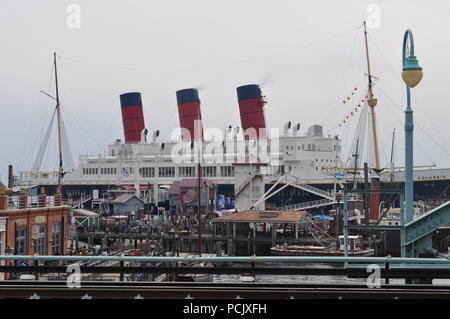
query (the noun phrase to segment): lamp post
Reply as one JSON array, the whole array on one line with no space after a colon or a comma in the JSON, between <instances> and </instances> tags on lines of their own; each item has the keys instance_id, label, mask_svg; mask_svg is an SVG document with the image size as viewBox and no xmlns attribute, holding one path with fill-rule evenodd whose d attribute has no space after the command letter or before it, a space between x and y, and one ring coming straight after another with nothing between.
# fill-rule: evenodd
<instances>
[{"instance_id":1,"label":"lamp post","mask_svg":"<svg viewBox=\"0 0 450 319\"><path fill-rule=\"evenodd\" d=\"M413 111L411 107L411 98L410 89L416 86L421 80L423 76L422 68L419 66L418 61L414 53L414 43L412 31L408 29L404 33L403 43L402 60L403 68L402 77L406 85L407 101L407 107L405 111L405 193L405 213L406 217L405 219L406 223L413 221L413 133L414 129L413 118Z\"/></svg>"}]
</instances>

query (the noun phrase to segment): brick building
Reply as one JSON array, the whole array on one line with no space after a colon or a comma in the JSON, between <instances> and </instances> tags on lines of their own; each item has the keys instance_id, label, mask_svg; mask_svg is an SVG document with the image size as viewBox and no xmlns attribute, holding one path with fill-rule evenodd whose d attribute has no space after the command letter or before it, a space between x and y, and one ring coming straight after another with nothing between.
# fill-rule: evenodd
<instances>
[{"instance_id":1,"label":"brick building","mask_svg":"<svg viewBox=\"0 0 450 319\"><path fill-rule=\"evenodd\" d=\"M8 195L7 190L0 189L0 218L6 219L6 242L2 244L5 248L15 255L64 255L67 251L68 221L68 215L69 207L62 205L62 199L60 194L55 195L54 206L50 207L47 203L47 196L42 191L39 197L39 202L38 207L28 207L28 194L22 193L17 199L18 207L11 206L11 199Z\"/></svg>"}]
</instances>

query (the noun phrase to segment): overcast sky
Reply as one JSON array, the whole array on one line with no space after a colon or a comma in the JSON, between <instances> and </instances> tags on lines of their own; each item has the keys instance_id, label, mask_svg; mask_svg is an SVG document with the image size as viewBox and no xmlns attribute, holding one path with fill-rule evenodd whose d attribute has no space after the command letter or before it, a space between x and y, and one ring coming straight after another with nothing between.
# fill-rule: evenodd
<instances>
[{"instance_id":1,"label":"overcast sky","mask_svg":"<svg viewBox=\"0 0 450 319\"><path fill-rule=\"evenodd\" d=\"M39 92L44 90L54 94L52 71L53 50L57 52L61 102L73 154L98 154L117 138L123 138L119 94L131 91L142 92L146 125L151 130L160 129L163 138L169 138L171 132L178 124L175 90L193 87L199 88L205 126L222 128L230 124L240 126L236 90L237 86L259 82L268 101L265 107L269 127L280 127L287 121L300 122L304 132L312 124L323 124L326 134L340 134L345 149L350 144L357 119L352 117L343 127L338 126L354 107L356 103L341 103L356 87L362 91L366 82L361 23L373 13L367 11L369 4L376 4L380 10L380 28L368 29L373 74L379 78L373 91L379 99L377 110L382 167L389 161L392 130L397 130L396 164L403 165L403 112L405 101L405 90L400 78L402 37L406 27L413 30L417 56L424 69L424 80L413 91L415 126L415 165L434 162L440 167L449 167L450 135L448 96L450 8L450 1L338 1L212 0L166 1L58 0L48 1L2 0L0 15L0 141L1 151L0 164L1 180L7 181L7 164L13 164L17 170L31 168L54 107L54 102ZM80 7L80 28L69 28L67 7L74 3ZM45 162L47 167L57 167L54 138Z\"/></svg>"}]
</instances>

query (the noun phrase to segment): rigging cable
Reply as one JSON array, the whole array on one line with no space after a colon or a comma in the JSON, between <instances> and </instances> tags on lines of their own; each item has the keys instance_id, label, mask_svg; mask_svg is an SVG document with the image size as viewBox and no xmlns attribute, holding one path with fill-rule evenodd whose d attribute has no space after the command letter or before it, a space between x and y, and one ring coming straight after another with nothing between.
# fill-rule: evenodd
<instances>
[{"instance_id":1,"label":"rigging cable","mask_svg":"<svg viewBox=\"0 0 450 319\"><path fill-rule=\"evenodd\" d=\"M44 136L44 138L42 142L36 157L33 166L33 170L38 170L40 169L42 165L42 161L45 154L50 136L52 129L56 112L56 108L55 107L51 120Z\"/></svg>"},{"instance_id":2,"label":"rigging cable","mask_svg":"<svg viewBox=\"0 0 450 319\"><path fill-rule=\"evenodd\" d=\"M436 144L440 149L448 155L450 156L450 152L443 148L441 144L430 134L421 126L419 124L415 123L415 127L416 126ZM399 105L394 102L393 101L385 92L383 92L384 96L389 99L392 104L393 105L399 110L403 113L404 112ZM382 90L378 87L378 88L380 91Z\"/></svg>"},{"instance_id":3,"label":"rigging cable","mask_svg":"<svg viewBox=\"0 0 450 319\"><path fill-rule=\"evenodd\" d=\"M344 81L341 82L342 84L339 90L339 97L343 95L344 89L348 81L348 78L350 74L351 68L352 62L351 64L352 58L351 54L349 60L346 70L347 70L344 77ZM327 114L323 120L318 123L323 124L328 120L330 116L334 114L336 110L341 106L340 99L336 104L332 111L327 113ZM355 46L357 37L357 33L355 31L355 34L352 45L352 53ZM363 47L361 46L359 57L359 61L356 69L359 67L362 55L363 50L362 52ZM355 87L362 81L360 80L356 86Z\"/></svg>"},{"instance_id":4,"label":"rigging cable","mask_svg":"<svg viewBox=\"0 0 450 319\"><path fill-rule=\"evenodd\" d=\"M311 47L347 34L352 32L356 29L354 27L349 30L344 31L336 33L332 35L319 40L314 41L291 48L266 55L253 58L244 59L239 61L206 65L187 66L183 67L180 66L176 67L141 67L119 66L114 66L96 63L91 61L81 60L75 59L68 57L60 57L63 59L76 63L85 64L89 64L101 67L112 69L116 69L138 71L155 71L159 72L164 71L180 71L184 70L207 69L221 68L226 67L248 63L254 62L284 55L289 54L296 52L300 50L306 49Z\"/></svg>"},{"instance_id":5,"label":"rigging cable","mask_svg":"<svg viewBox=\"0 0 450 319\"><path fill-rule=\"evenodd\" d=\"M398 108L394 103L384 92L380 87L377 87L378 90L381 95L382 96L392 105L397 107ZM425 151L422 145L417 141L415 141L415 146L416 144L425 156L430 162L434 162L432 160ZM403 125L403 123L401 119L399 119L398 115L390 108L388 108L391 113L396 121L401 125ZM389 167L384 167L387 168Z\"/></svg>"},{"instance_id":6,"label":"rigging cable","mask_svg":"<svg viewBox=\"0 0 450 319\"><path fill-rule=\"evenodd\" d=\"M429 116L427 112L423 109L421 103L418 103L417 97L416 96L412 96L412 100L416 103L413 104L418 106L418 107L429 121L436 130L436 131L447 145L450 149L450 144L443 133L439 130L439 126L435 124ZM382 52L381 50L373 39L371 38L375 45L375 47L386 62L388 66L390 71L393 73L395 78L404 86L404 82L398 72L395 71L392 65Z\"/></svg>"}]
</instances>

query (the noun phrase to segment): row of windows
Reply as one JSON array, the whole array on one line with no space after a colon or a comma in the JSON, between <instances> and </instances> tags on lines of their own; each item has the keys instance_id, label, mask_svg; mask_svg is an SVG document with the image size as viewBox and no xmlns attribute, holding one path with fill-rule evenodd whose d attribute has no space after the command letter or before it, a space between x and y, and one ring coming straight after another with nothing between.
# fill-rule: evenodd
<instances>
[{"instance_id":1,"label":"row of windows","mask_svg":"<svg viewBox=\"0 0 450 319\"><path fill-rule=\"evenodd\" d=\"M202 167L202 176L205 177L213 177L217 176L217 167L215 166L205 166L207 167Z\"/></svg>"},{"instance_id":2,"label":"row of windows","mask_svg":"<svg viewBox=\"0 0 450 319\"><path fill-rule=\"evenodd\" d=\"M175 177L175 167L159 167L158 170L158 176L161 177Z\"/></svg>"},{"instance_id":3,"label":"row of windows","mask_svg":"<svg viewBox=\"0 0 450 319\"><path fill-rule=\"evenodd\" d=\"M178 170L178 175L181 177L194 177L196 176L196 172L195 167L179 167Z\"/></svg>"},{"instance_id":4,"label":"row of windows","mask_svg":"<svg viewBox=\"0 0 450 319\"><path fill-rule=\"evenodd\" d=\"M148 178L149 177L155 177L155 168L153 167L141 167L139 170L140 173L142 177Z\"/></svg>"},{"instance_id":5,"label":"row of windows","mask_svg":"<svg viewBox=\"0 0 450 319\"><path fill-rule=\"evenodd\" d=\"M186 167L178 167L178 177L196 177L197 172L195 166L188 166ZM158 167L158 176L165 178L175 177L175 167ZM202 176L207 177L214 177L218 176L217 167L215 166L202 166ZM155 167L140 167L139 170L140 175L145 178L151 178L155 177L156 170ZM220 176L225 177L234 177L234 166L220 166ZM100 175L113 175L117 174L117 168L100 168ZM83 175L97 175L99 170L98 168L83 168ZM134 174L134 168L130 167L123 167L122 170L122 174L126 176Z\"/></svg>"},{"instance_id":6,"label":"row of windows","mask_svg":"<svg viewBox=\"0 0 450 319\"><path fill-rule=\"evenodd\" d=\"M329 159L331 160L325 159L325 162L328 162L326 163L331 162L329 163L333 162L337 162L337 159L333 160ZM316 158L315 161L317 162L320 160ZM324 160L322 157L321 162L324 162Z\"/></svg>"},{"instance_id":7,"label":"row of windows","mask_svg":"<svg viewBox=\"0 0 450 319\"><path fill-rule=\"evenodd\" d=\"M302 143L301 148L304 152L305 150L310 151L315 151L315 144L307 144L305 148L305 145L303 144ZM333 145L333 151L337 151L336 150L340 151L341 149L340 145ZM294 146L291 146L287 145L286 148L286 150L294 150ZM298 144L297 149L298 150L300 150L300 146Z\"/></svg>"},{"instance_id":8,"label":"row of windows","mask_svg":"<svg viewBox=\"0 0 450 319\"><path fill-rule=\"evenodd\" d=\"M444 176L420 176L416 179L421 180L425 180L440 179L446 179L446 177Z\"/></svg>"},{"instance_id":9,"label":"row of windows","mask_svg":"<svg viewBox=\"0 0 450 319\"><path fill-rule=\"evenodd\" d=\"M315 144L307 144L306 149L308 151L315 151ZM294 146L291 146L287 145L286 148L286 150L294 150ZM304 150L305 150L305 146L306 145L302 144L301 149ZM300 146L298 144L297 149L300 150Z\"/></svg>"},{"instance_id":10,"label":"row of windows","mask_svg":"<svg viewBox=\"0 0 450 319\"><path fill-rule=\"evenodd\" d=\"M101 168L100 170L100 174L105 175L113 175L117 173L117 169L115 168Z\"/></svg>"},{"instance_id":11,"label":"row of windows","mask_svg":"<svg viewBox=\"0 0 450 319\"><path fill-rule=\"evenodd\" d=\"M47 225L45 224L33 225L38 228L37 233L37 238L33 240L34 253L41 255L47 255ZM62 255L62 222L56 222L52 224L52 255ZM26 245L27 241L27 228L23 227L18 227L15 232L15 255L24 255L28 253Z\"/></svg>"},{"instance_id":12,"label":"row of windows","mask_svg":"<svg viewBox=\"0 0 450 319\"><path fill-rule=\"evenodd\" d=\"M98 168L83 168L83 175L97 175L98 173Z\"/></svg>"},{"instance_id":13,"label":"row of windows","mask_svg":"<svg viewBox=\"0 0 450 319\"><path fill-rule=\"evenodd\" d=\"M234 177L234 166L221 166L220 171L221 169L221 176L224 177Z\"/></svg>"}]
</instances>

